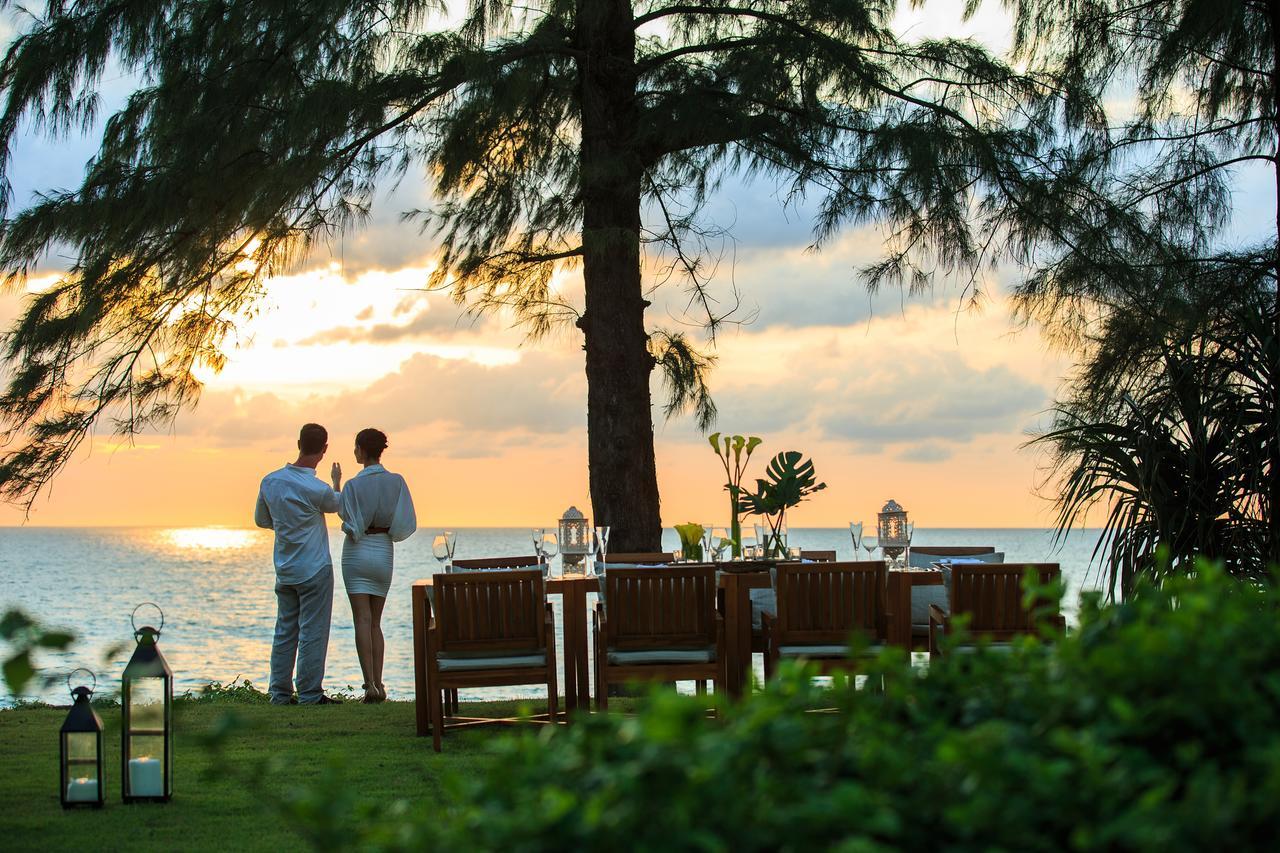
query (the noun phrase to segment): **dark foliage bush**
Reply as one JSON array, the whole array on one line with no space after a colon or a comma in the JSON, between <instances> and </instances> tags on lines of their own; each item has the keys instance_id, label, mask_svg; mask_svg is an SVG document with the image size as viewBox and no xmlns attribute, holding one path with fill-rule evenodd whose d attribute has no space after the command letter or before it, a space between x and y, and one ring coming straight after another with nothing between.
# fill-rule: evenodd
<instances>
[{"instance_id":1,"label":"dark foliage bush","mask_svg":"<svg viewBox=\"0 0 1280 853\"><path fill-rule=\"evenodd\" d=\"M901 653L882 656L871 672L883 690L818 687L802 669L786 670L766 691L709 719L697 698L656 692L637 716L597 715L544 735L496 738L498 772L457 781L448 802L396 804L351 815L349 834L337 841L367 848L676 850L1105 849L1272 849L1280 822L1280 635L1275 588L1240 584L1208 566L1190 578L1174 578L1124 604L1102 608L1095 597L1084 603L1080 629L1050 647L1029 639L1012 654L955 654L920 674L906 669Z\"/></svg>"}]
</instances>

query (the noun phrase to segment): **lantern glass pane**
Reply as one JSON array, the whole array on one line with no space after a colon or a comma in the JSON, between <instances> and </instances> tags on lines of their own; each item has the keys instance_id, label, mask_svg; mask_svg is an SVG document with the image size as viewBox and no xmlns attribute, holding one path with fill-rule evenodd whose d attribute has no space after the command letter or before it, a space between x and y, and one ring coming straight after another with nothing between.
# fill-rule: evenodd
<instances>
[{"instance_id":1,"label":"lantern glass pane","mask_svg":"<svg viewBox=\"0 0 1280 853\"><path fill-rule=\"evenodd\" d=\"M96 803L99 799L99 787L98 734L90 732L71 732L65 734L67 762L66 775L67 782L66 801L70 803Z\"/></svg>"},{"instance_id":2,"label":"lantern glass pane","mask_svg":"<svg viewBox=\"0 0 1280 853\"><path fill-rule=\"evenodd\" d=\"M165 699L166 695L165 679L156 677L133 678L130 687L129 696L130 732L161 732L164 727Z\"/></svg>"},{"instance_id":3,"label":"lantern glass pane","mask_svg":"<svg viewBox=\"0 0 1280 853\"><path fill-rule=\"evenodd\" d=\"M94 772L96 776L96 767L98 755L98 734L93 732L70 732L65 735L67 742L67 755L69 764L77 764L83 762L91 762L94 766Z\"/></svg>"},{"instance_id":4,"label":"lantern glass pane","mask_svg":"<svg viewBox=\"0 0 1280 853\"><path fill-rule=\"evenodd\" d=\"M164 776L165 740L163 736L147 735L131 735L128 740L128 771L129 795L143 797L164 795Z\"/></svg>"}]
</instances>

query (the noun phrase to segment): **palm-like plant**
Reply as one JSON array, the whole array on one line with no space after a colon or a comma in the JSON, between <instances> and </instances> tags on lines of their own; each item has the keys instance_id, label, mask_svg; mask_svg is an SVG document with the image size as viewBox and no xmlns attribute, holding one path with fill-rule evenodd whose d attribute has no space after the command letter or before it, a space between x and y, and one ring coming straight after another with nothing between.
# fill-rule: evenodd
<instances>
[{"instance_id":1,"label":"palm-like plant","mask_svg":"<svg viewBox=\"0 0 1280 853\"><path fill-rule=\"evenodd\" d=\"M739 506L745 513L764 516L770 529L769 540L763 543L766 557L783 548L781 534L786 511L826 487L825 482L817 482L812 460L804 459L801 453L796 451L785 451L777 454L766 466L766 479L757 479L755 493L737 487L736 494Z\"/></svg>"},{"instance_id":2,"label":"palm-like plant","mask_svg":"<svg viewBox=\"0 0 1280 853\"><path fill-rule=\"evenodd\" d=\"M1059 536L1083 522L1091 509L1100 503L1107 507L1103 533L1093 554L1102 564L1110 597L1130 595L1142 575L1157 585L1170 575L1192 571L1197 555L1223 561L1230 573L1249 580L1266 577L1268 488L1271 475L1267 443L1277 423L1270 390L1278 357L1276 337L1270 333L1263 311L1241 305L1189 323L1180 334L1165 333L1136 344L1131 337L1102 347L1086 371L1097 374L1056 410L1054 427L1033 442L1051 445L1061 489L1057 499ZM1168 550L1167 560L1156 554L1161 547Z\"/></svg>"}]
</instances>

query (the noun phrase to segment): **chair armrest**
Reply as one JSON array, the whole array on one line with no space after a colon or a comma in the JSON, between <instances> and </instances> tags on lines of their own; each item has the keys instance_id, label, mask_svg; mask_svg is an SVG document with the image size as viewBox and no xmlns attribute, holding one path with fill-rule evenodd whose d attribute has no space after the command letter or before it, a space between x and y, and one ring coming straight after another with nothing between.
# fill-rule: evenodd
<instances>
[{"instance_id":1,"label":"chair armrest","mask_svg":"<svg viewBox=\"0 0 1280 853\"><path fill-rule=\"evenodd\" d=\"M440 638L439 631L435 618L430 618L427 622L426 640L427 656L429 660L434 659L436 653L438 653L440 645Z\"/></svg>"},{"instance_id":2,"label":"chair armrest","mask_svg":"<svg viewBox=\"0 0 1280 853\"><path fill-rule=\"evenodd\" d=\"M949 618L947 614L936 604L929 604L929 619L931 624L946 626Z\"/></svg>"}]
</instances>

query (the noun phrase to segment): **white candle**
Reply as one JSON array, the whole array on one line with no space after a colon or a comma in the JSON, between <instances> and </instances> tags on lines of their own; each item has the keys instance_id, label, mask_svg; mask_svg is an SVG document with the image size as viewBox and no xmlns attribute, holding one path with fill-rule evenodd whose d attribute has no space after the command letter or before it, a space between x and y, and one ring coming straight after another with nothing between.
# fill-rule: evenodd
<instances>
[{"instance_id":1,"label":"white candle","mask_svg":"<svg viewBox=\"0 0 1280 853\"><path fill-rule=\"evenodd\" d=\"M83 777L69 780L66 798L68 802L96 802L98 798L99 785L98 780Z\"/></svg>"},{"instance_id":2,"label":"white candle","mask_svg":"<svg viewBox=\"0 0 1280 853\"><path fill-rule=\"evenodd\" d=\"M163 796L163 774L160 760L146 756L142 756L129 761L130 795L135 796Z\"/></svg>"}]
</instances>

